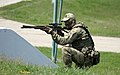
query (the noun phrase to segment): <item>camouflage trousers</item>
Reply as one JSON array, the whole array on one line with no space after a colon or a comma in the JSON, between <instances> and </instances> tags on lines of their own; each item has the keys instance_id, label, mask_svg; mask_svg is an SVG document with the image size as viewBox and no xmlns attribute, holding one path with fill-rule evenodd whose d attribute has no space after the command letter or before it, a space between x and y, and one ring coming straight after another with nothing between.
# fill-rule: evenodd
<instances>
[{"instance_id":1,"label":"camouflage trousers","mask_svg":"<svg viewBox=\"0 0 120 75\"><path fill-rule=\"evenodd\" d=\"M76 49L71 47L64 47L62 48L63 61L65 65L65 67L71 67L72 66L72 62L74 62L76 65L75 66L76 68L85 68L85 67L90 67L92 63L92 60L91 57L87 56L83 52L79 51ZM85 49L87 49L87 48L83 48L84 51L85 51ZM88 51L86 50L86 51Z\"/></svg>"}]
</instances>

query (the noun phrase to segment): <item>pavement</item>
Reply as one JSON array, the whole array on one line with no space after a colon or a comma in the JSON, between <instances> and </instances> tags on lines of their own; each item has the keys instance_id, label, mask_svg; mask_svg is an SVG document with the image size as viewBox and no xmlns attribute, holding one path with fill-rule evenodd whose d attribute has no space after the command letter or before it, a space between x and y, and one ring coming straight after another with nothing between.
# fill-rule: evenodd
<instances>
[{"instance_id":1,"label":"pavement","mask_svg":"<svg viewBox=\"0 0 120 75\"><path fill-rule=\"evenodd\" d=\"M12 28L11 29L13 30L26 40L31 44L34 46L48 47L52 47L52 40L51 35L46 34L45 32L38 29L39 30L35 29L21 29L22 25L29 25L31 24L27 24L23 23L10 20L4 19L1 18L0 21L0 27ZM95 43L95 49L99 51L113 52L117 52L120 53L120 38L110 37L96 36L92 36L93 39ZM57 46L61 48L62 47L61 45Z\"/></svg>"},{"instance_id":2,"label":"pavement","mask_svg":"<svg viewBox=\"0 0 120 75\"><path fill-rule=\"evenodd\" d=\"M30 29L21 29L22 25L29 25L31 24L27 24L19 22L14 21L1 18L0 19L0 27L12 28L11 29L13 30L26 40L31 44L34 46L45 47L52 47L52 40L51 35L49 35L44 32L40 30ZM110 37L96 36L92 36L93 39L95 43L95 49L99 51L110 52L115 52L120 53L120 38ZM0 7L10 4L12 4L23 0L0 0ZM61 45L57 46L61 48L62 47Z\"/></svg>"},{"instance_id":3,"label":"pavement","mask_svg":"<svg viewBox=\"0 0 120 75\"><path fill-rule=\"evenodd\" d=\"M12 4L22 1L23 0L0 0L0 7L1 7Z\"/></svg>"}]
</instances>

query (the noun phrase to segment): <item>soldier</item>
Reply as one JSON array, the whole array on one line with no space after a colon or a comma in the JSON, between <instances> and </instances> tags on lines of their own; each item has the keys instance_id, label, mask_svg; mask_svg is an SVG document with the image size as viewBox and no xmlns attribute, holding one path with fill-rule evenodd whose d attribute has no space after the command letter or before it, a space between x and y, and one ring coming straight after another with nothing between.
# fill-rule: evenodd
<instances>
[{"instance_id":1,"label":"soldier","mask_svg":"<svg viewBox=\"0 0 120 75\"><path fill-rule=\"evenodd\" d=\"M62 52L63 57L63 61L65 65L65 67L70 67L72 66L72 62L74 62L75 63L77 68L80 68L91 67L91 66L96 64L99 63L99 59L100 55L101 54L97 53L98 54L95 60L94 57L95 53L94 48L94 43L90 34L89 35L89 31L88 31L86 26L82 23L78 22L80 23L77 23L76 20L75 16L71 13L67 13L62 20L62 22L66 23L65 24L65 26L68 30L66 31L69 31L66 35L62 36L58 34L50 28L48 27L43 30L49 34L51 34L53 40L58 44L63 45Z\"/></svg>"}]
</instances>

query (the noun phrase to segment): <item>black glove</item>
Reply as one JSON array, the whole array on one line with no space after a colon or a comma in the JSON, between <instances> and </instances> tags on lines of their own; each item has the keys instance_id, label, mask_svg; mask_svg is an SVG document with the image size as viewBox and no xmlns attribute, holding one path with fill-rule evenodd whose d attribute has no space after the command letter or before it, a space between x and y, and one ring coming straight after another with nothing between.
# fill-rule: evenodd
<instances>
[{"instance_id":1,"label":"black glove","mask_svg":"<svg viewBox=\"0 0 120 75\"><path fill-rule=\"evenodd\" d=\"M57 34L61 36L64 36L64 34L61 30L57 30Z\"/></svg>"},{"instance_id":2,"label":"black glove","mask_svg":"<svg viewBox=\"0 0 120 75\"><path fill-rule=\"evenodd\" d=\"M52 30L53 32L52 28L48 27L46 27L42 30L44 31L48 34L52 34Z\"/></svg>"}]
</instances>

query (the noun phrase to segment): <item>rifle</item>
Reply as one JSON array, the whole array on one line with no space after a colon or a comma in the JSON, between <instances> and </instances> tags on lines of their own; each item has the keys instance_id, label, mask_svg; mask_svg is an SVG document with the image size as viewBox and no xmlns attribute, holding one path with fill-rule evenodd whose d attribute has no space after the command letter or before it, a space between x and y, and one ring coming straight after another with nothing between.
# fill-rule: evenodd
<instances>
[{"instance_id":1,"label":"rifle","mask_svg":"<svg viewBox=\"0 0 120 75\"><path fill-rule=\"evenodd\" d=\"M60 26L54 26L56 27L52 26L30 26L24 25L20 28L28 28L41 29L42 30L47 27L53 28L53 30L63 30L68 28L64 27L63 28Z\"/></svg>"},{"instance_id":2,"label":"rifle","mask_svg":"<svg viewBox=\"0 0 120 75\"><path fill-rule=\"evenodd\" d=\"M68 32L64 30L68 28L64 27L58 26L32 26L24 25L20 28L24 29L22 28L31 28L43 30L47 27L49 27L53 29L53 30L57 30L57 33L62 36L64 36L64 33L61 32L64 31L64 32L68 33ZM61 30L62 30L62 31L61 31Z\"/></svg>"}]
</instances>

